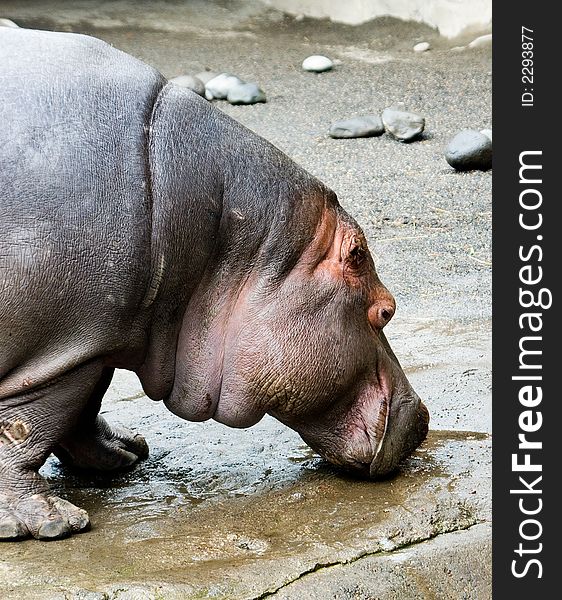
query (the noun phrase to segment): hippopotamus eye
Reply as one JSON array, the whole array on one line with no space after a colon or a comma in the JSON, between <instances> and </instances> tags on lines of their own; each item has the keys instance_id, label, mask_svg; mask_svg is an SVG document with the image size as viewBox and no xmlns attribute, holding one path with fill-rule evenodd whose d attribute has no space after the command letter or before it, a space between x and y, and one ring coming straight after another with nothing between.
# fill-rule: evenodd
<instances>
[{"instance_id":1,"label":"hippopotamus eye","mask_svg":"<svg viewBox=\"0 0 562 600\"><path fill-rule=\"evenodd\" d=\"M353 267L358 267L362 264L366 257L366 251L363 245L359 239L354 236L351 241L348 253L349 261Z\"/></svg>"},{"instance_id":2,"label":"hippopotamus eye","mask_svg":"<svg viewBox=\"0 0 562 600\"><path fill-rule=\"evenodd\" d=\"M344 260L343 267L343 276L345 281L353 287L362 286L364 277L369 271L370 264L369 255L366 242L362 236L353 233L342 246Z\"/></svg>"},{"instance_id":3,"label":"hippopotamus eye","mask_svg":"<svg viewBox=\"0 0 562 600\"><path fill-rule=\"evenodd\" d=\"M350 252L350 256L355 262L359 263L363 261L365 256L365 252L364 249L359 246L355 246L351 248Z\"/></svg>"}]
</instances>

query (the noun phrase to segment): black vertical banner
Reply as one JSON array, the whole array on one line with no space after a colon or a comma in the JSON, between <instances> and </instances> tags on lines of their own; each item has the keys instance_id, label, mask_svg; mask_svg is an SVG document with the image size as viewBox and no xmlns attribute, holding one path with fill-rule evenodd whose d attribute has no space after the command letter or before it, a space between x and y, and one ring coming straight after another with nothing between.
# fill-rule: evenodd
<instances>
[{"instance_id":1,"label":"black vertical banner","mask_svg":"<svg viewBox=\"0 0 562 600\"><path fill-rule=\"evenodd\" d=\"M560 46L562 40L553 3L516 1L494 3L493 31L493 300L494 304L493 347L493 597L517 599L559 596L558 585L561 569L558 563L561 499L560 494L562 438L560 407L562 403L561 295L559 282L562 270L562 221L558 216L562 203L558 180L562 172L558 147L559 130Z\"/></svg>"}]
</instances>

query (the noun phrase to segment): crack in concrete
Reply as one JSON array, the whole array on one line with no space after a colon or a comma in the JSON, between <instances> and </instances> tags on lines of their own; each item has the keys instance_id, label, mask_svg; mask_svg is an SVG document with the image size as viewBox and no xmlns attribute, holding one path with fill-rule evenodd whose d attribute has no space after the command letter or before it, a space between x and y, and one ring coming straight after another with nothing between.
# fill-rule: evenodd
<instances>
[{"instance_id":1,"label":"crack in concrete","mask_svg":"<svg viewBox=\"0 0 562 600\"><path fill-rule=\"evenodd\" d=\"M380 555L389 555L399 550L402 550L434 539L441 535L449 534L459 531L466 531L475 526L487 522L483 519L474 519L473 521L463 526L445 531L438 531L431 535L398 545L389 550L366 551L348 560L338 561L323 563L318 563L309 569L301 573L295 578L285 583L273 590L268 590L257 596L251 598L248 600L262 600L273 596L283 589L313 573L336 566L350 565L365 557Z\"/></svg>"}]
</instances>

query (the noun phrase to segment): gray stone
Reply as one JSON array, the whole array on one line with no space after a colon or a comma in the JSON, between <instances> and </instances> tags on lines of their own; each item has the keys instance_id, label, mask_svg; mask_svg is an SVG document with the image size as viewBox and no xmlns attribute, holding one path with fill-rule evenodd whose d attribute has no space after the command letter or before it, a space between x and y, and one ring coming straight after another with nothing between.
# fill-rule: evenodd
<instances>
[{"instance_id":1,"label":"gray stone","mask_svg":"<svg viewBox=\"0 0 562 600\"><path fill-rule=\"evenodd\" d=\"M304 60L302 64L302 68L307 71L314 72L322 72L330 70L333 68L333 62L328 57L320 55L313 55L308 57Z\"/></svg>"},{"instance_id":2,"label":"gray stone","mask_svg":"<svg viewBox=\"0 0 562 600\"><path fill-rule=\"evenodd\" d=\"M246 83L236 76L228 73L221 73L206 83L205 86L206 91L213 95L211 97L218 99L226 99L228 95L229 90L234 87Z\"/></svg>"},{"instance_id":3,"label":"gray stone","mask_svg":"<svg viewBox=\"0 0 562 600\"><path fill-rule=\"evenodd\" d=\"M370 115L366 116L361 116L335 122L330 128L329 135L333 138L352 138L376 136L381 135L385 130L382 120L378 115Z\"/></svg>"},{"instance_id":4,"label":"gray stone","mask_svg":"<svg viewBox=\"0 0 562 600\"><path fill-rule=\"evenodd\" d=\"M382 120L386 131L397 140L406 142L414 139L423 132L425 125L425 120L422 116L404 110L402 104L390 107L385 109L382 114Z\"/></svg>"},{"instance_id":5,"label":"gray stone","mask_svg":"<svg viewBox=\"0 0 562 600\"><path fill-rule=\"evenodd\" d=\"M187 75L182 75L171 79L169 81L177 85L191 90L201 96L205 97L205 86L203 82L198 78L193 76Z\"/></svg>"},{"instance_id":6,"label":"gray stone","mask_svg":"<svg viewBox=\"0 0 562 600\"><path fill-rule=\"evenodd\" d=\"M419 53L424 52L430 49L430 44L427 42L421 42L413 46L413 48L414 52L418 52Z\"/></svg>"},{"instance_id":7,"label":"gray stone","mask_svg":"<svg viewBox=\"0 0 562 600\"><path fill-rule=\"evenodd\" d=\"M0 27L20 28L19 27L14 21L6 18L0 18Z\"/></svg>"},{"instance_id":8,"label":"gray stone","mask_svg":"<svg viewBox=\"0 0 562 600\"><path fill-rule=\"evenodd\" d=\"M492 142L487 136L480 132L473 130L463 130L452 138L445 151L445 158L450 165L457 170L461 171L472 170L489 170L492 166Z\"/></svg>"},{"instance_id":9,"label":"gray stone","mask_svg":"<svg viewBox=\"0 0 562 600\"><path fill-rule=\"evenodd\" d=\"M230 88L227 95L228 102L232 104L252 104L266 102L266 95L255 83L243 83Z\"/></svg>"}]
</instances>

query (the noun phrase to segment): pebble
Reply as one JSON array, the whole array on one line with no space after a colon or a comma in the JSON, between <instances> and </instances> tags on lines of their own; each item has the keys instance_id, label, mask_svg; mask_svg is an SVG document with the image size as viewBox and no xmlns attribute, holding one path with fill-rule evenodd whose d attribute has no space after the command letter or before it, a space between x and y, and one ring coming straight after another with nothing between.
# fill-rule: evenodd
<instances>
[{"instance_id":1,"label":"pebble","mask_svg":"<svg viewBox=\"0 0 562 600\"><path fill-rule=\"evenodd\" d=\"M6 18L0 18L0 27L20 28L19 27L14 21Z\"/></svg>"},{"instance_id":2,"label":"pebble","mask_svg":"<svg viewBox=\"0 0 562 600\"><path fill-rule=\"evenodd\" d=\"M430 49L430 44L427 42L421 42L416 44L413 48L414 52L424 52Z\"/></svg>"},{"instance_id":3,"label":"pebble","mask_svg":"<svg viewBox=\"0 0 562 600\"><path fill-rule=\"evenodd\" d=\"M492 43L492 34L485 34L487 35L480 36L476 38L468 44L468 48L476 48L490 46Z\"/></svg>"},{"instance_id":4,"label":"pebble","mask_svg":"<svg viewBox=\"0 0 562 600\"><path fill-rule=\"evenodd\" d=\"M226 99L230 89L234 87L246 83L236 76L228 73L222 73L211 79L205 84L206 93L207 91L213 98L220 99Z\"/></svg>"},{"instance_id":5,"label":"pebble","mask_svg":"<svg viewBox=\"0 0 562 600\"><path fill-rule=\"evenodd\" d=\"M422 116L404 110L402 104L390 107L385 109L382 114L382 119L385 129L391 136L400 141L411 141L423 132L425 125L425 120Z\"/></svg>"},{"instance_id":6,"label":"pebble","mask_svg":"<svg viewBox=\"0 0 562 600\"><path fill-rule=\"evenodd\" d=\"M199 78L188 75L182 75L170 79L170 83L171 82L177 85L191 90L201 96L205 97L205 85Z\"/></svg>"},{"instance_id":7,"label":"pebble","mask_svg":"<svg viewBox=\"0 0 562 600\"><path fill-rule=\"evenodd\" d=\"M327 57L320 55L313 55L308 57L304 60L302 64L302 68L307 71L314 72L324 72L333 69L333 62Z\"/></svg>"},{"instance_id":8,"label":"pebble","mask_svg":"<svg viewBox=\"0 0 562 600\"><path fill-rule=\"evenodd\" d=\"M492 166L492 142L488 137L479 131L471 130L464 130L454 136L448 145L445 151L445 159L452 167L459 171L476 170L489 170Z\"/></svg>"},{"instance_id":9,"label":"pebble","mask_svg":"<svg viewBox=\"0 0 562 600\"><path fill-rule=\"evenodd\" d=\"M464 51L466 47L464 46L455 46L450 49L450 51L455 52L460 52Z\"/></svg>"},{"instance_id":10,"label":"pebble","mask_svg":"<svg viewBox=\"0 0 562 600\"><path fill-rule=\"evenodd\" d=\"M492 130L490 129L484 129L479 132L481 133L490 139L491 142L492 140Z\"/></svg>"},{"instance_id":11,"label":"pebble","mask_svg":"<svg viewBox=\"0 0 562 600\"><path fill-rule=\"evenodd\" d=\"M228 102L235 105L240 104L248 105L262 102L266 102L266 95L255 83L242 83L230 88L228 91L227 98Z\"/></svg>"},{"instance_id":12,"label":"pebble","mask_svg":"<svg viewBox=\"0 0 562 600\"><path fill-rule=\"evenodd\" d=\"M329 131L329 135L333 138L352 138L376 136L381 135L385 130L382 120L378 115L370 115L366 116L355 117L350 119L338 121L332 124Z\"/></svg>"}]
</instances>

